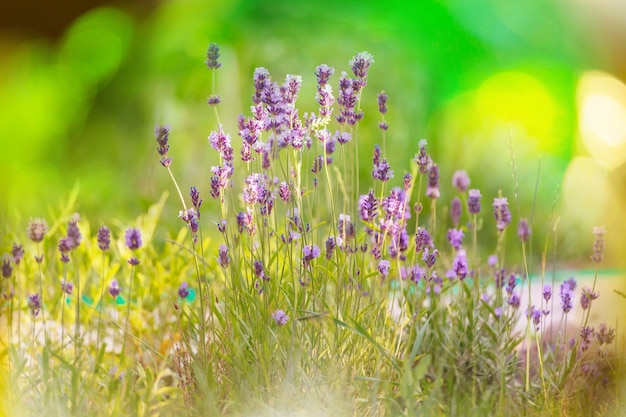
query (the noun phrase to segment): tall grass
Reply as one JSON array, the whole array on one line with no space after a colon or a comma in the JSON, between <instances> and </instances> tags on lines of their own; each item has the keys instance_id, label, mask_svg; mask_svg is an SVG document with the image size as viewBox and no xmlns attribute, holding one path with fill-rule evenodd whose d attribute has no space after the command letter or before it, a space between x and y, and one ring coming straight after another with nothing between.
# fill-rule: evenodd
<instances>
[{"instance_id":1,"label":"tall grass","mask_svg":"<svg viewBox=\"0 0 626 417\"><path fill-rule=\"evenodd\" d=\"M195 186L186 198L176 178L178 163L168 156L170 127L156 128L157 149L180 200L181 230L154 234L168 198L168 192L132 225L119 225L113 218L107 228L74 216L72 202L50 216L54 223L49 229L43 220L33 218L25 235L18 224L2 243L8 245L2 267L5 327L2 332L3 400L5 415L275 415L478 415L602 415L619 410L621 354L613 342L615 331L605 326L590 329L587 317L596 297L595 288L578 291L575 280L544 286L540 299L532 298L529 274L538 273L546 283L547 240L541 266L527 262L527 243L535 221L511 215L505 190L496 196L482 196L478 187L471 189L468 174L458 170L453 178L439 179L439 168L423 140L405 175L396 175L386 161L386 153L394 149L386 138L387 94L378 94L382 148L367 149L359 145L359 121L365 116L360 108L373 56L362 51L348 63L353 74L341 73L336 91L329 84L335 70L322 64L316 69L318 110L302 114L296 106L302 78L289 74L280 86L263 67L255 70L251 111L238 119L240 141L236 149L221 125L215 73L220 67L218 47L211 45L206 63L211 72L215 128L208 139L219 160L201 193L214 204L204 204ZM358 152L373 153L370 182L359 181ZM604 229L597 229L591 253L597 269L602 261ZM504 247L516 221L520 251ZM497 243L492 249L480 240L489 228L497 229ZM452 183L456 201L442 201L440 187ZM578 309L584 312L579 327L567 317ZM564 318L560 322L550 319L558 313Z\"/></svg>"}]
</instances>

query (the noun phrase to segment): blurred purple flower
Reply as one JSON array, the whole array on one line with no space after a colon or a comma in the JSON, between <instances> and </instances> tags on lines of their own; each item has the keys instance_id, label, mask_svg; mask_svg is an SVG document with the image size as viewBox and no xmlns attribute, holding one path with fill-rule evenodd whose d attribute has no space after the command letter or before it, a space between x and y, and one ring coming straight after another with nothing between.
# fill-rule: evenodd
<instances>
[{"instance_id":1,"label":"blurred purple flower","mask_svg":"<svg viewBox=\"0 0 626 417\"><path fill-rule=\"evenodd\" d=\"M289 317L283 310L279 309L272 313L272 318L277 325L282 326L286 324L289 320Z\"/></svg>"},{"instance_id":2,"label":"blurred purple flower","mask_svg":"<svg viewBox=\"0 0 626 417\"><path fill-rule=\"evenodd\" d=\"M127 247L132 250L138 250L142 245L141 232L136 228L128 228L125 232L125 242Z\"/></svg>"},{"instance_id":3,"label":"blurred purple flower","mask_svg":"<svg viewBox=\"0 0 626 417\"><path fill-rule=\"evenodd\" d=\"M110 245L110 231L108 227L103 225L99 229L97 234L97 238L98 246L102 251L105 251L109 249Z\"/></svg>"},{"instance_id":4,"label":"blurred purple flower","mask_svg":"<svg viewBox=\"0 0 626 417\"><path fill-rule=\"evenodd\" d=\"M457 188L458 192L464 192L468 189L470 182L470 178L465 170L458 170L454 172L452 179L452 185Z\"/></svg>"},{"instance_id":5,"label":"blurred purple flower","mask_svg":"<svg viewBox=\"0 0 626 417\"><path fill-rule=\"evenodd\" d=\"M481 208L480 200L482 196L480 190L476 189L470 189L468 192L468 209L469 213L473 214L477 214L480 212Z\"/></svg>"}]
</instances>

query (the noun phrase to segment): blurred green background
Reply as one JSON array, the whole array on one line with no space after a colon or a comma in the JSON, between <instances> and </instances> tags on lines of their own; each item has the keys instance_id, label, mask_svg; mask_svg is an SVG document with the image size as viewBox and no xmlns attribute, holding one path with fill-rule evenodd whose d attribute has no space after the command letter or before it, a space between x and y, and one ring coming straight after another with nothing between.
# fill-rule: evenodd
<instances>
[{"instance_id":1,"label":"blurred green background","mask_svg":"<svg viewBox=\"0 0 626 417\"><path fill-rule=\"evenodd\" d=\"M236 116L250 111L253 69L264 65L278 81L288 73L302 74L304 80L299 102L302 111L316 111L314 68L322 62L348 72L348 61L356 52L367 50L376 57L363 98L365 118L359 132L362 147L362 176L368 176L372 144L380 142L376 96L383 89L389 94L388 156L399 184L420 139L426 138L435 161L440 162L445 204L452 196L449 184L454 170L467 169L474 187L482 189L486 219L492 198L501 190L512 203L517 189L520 215L533 218L535 244L542 247L552 227L549 221L554 206L558 224L560 259L586 261L591 253L592 226L606 225L609 265L626 266L622 237L626 231L626 7L620 0L591 1L538 0L515 2L503 0L346 1L342 2L234 0L212 1L185 0L108 4L31 2L30 6L3 2L0 42L0 216L5 230L25 226L31 216L47 216L49 208L64 203L75 186L80 187L76 209L94 222L134 219L166 190L173 191L167 174L159 165L152 133L156 123L170 123L173 169L184 189L196 184L209 206L209 169L217 160L206 139L217 123L205 99L211 94L211 76L204 63L208 43L219 43L222 55L216 88L222 99L220 114L226 130L237 143ZM165 220L177 224L178 203L171 198ZM515 157L517 187L512 175L511 152ZM519 210L513 202L514 220ZM336 90L337 74L331 79Z\"/></svg>"}]
</instances>

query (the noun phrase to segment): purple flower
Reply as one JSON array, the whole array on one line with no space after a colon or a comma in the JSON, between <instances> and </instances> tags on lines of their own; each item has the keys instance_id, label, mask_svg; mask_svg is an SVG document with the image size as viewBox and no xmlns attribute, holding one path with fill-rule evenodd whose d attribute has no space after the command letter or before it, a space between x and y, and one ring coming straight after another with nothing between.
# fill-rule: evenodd
<instances>
[{"instance_id":1,"label":"purple flower","mask_svg":"<svg viewBox=\"0 0 626 417\"><path fill-rule=\"evenodd\" d=\"M516 293L514 293L510 295L511 296L507 299L507 303L513 307L515 308L519 308L521 301L521 300L518 294Z\"/></svg>"},{"instance_id":2,"label":"purple flower","mask_svg":"<svg viewBox=\"0 0 626 417\"><path fill-rule=\"evenodd\" d=\"M36 218L30 220L27 230L27 235L32 241L37 243L42 241L49 228L45 220L40 218Z\"/></svg>"},{"instance_id":3,"label":"purple flower","mask_svg":"<svg viewBox=\"0 0 626 417\"><path fill-rule=\"evenodd\" d=\"M307 245L303 247L303 264L305 267L309 266L311 260L312 260L320 256L321 252L318 246L314 245Z\"/></svg>"},{"instance_id":4,"label":"purple flower","mask_svg":"<svg viewBox=\"0 0 626 417\"><path fill-rule=\"evenodd\" d=\"M447 236L449 243L453 246L455 250L459 250L461 248L462 242L464 236L464 232L460 229L449 229L448 232Z\"/></svg>"},{"instance_id":5,"label":"purple flower","mask_svg":"<svg viewBox=\"0 0 626 417\"><path fill-rule=\"evenodd\" d=\"M67 238L60 238L58 246L59 252L61 252L61 256L60 258L61 262L62 262L66 263L70 261L70 259L68 255L71 250L71 248Z\"/></svg>"},{"instance_id":6,"label":"purple flower","mask_svg":"<svg viewBox=\"0 0 626 417\"><path fill-rule=\"evenodd\" d=\"M212 95L208 97L207 102L209 105L214 106L219 104L220 102L221 104L221 98L217 95Z\"/></svg>"},{"instance_id":7,"label":"purple flower","mask_svg":"<svg viewBox=\"0 0 626 417\"><path fill-rule=\"evenodd\" d=\"M378 264L378 270L382 277L382 278L386 278L388 276L390 269L390 262L387 260L380 260Z\"/></svg>"},{"instance_id":8,"label":"purple flower","mask_svg":"<svg viewBox=\"0 0 626 417\"><path fill-rule=\"evenodd\" d=\"M332 255L333 252L336 246L336 243L334 237L333 238L332 236L327 239L325 243L326 249L326 254L325 256L327 260L331 259Z\"/></svg>"},{"instance_id":9,"label":"purple flower","mask_svg":"<svg viewBox=\"0 0 626 417\"><path fill-rule=\"evenodd\" d=\"M317 83L319 87L322 87L327 84L328 80L329 80L330 76L334 74L334 68L329 66L325 64L320 64L316 69L315 74L317 78Z\"/></svg>"},{"instance_id":10,"label":"purple flower","mask_svg":"<svg viewBox=\"0 0 626 417\"><path fill-rule=\"evenodd\" d=\"M426 192L426 196L432 199L439 198L440 194L439 187L439 168L437 164L432 164L430 167L428 177L428 186Z\"/></svg>"},{"instance_id":11,"label":"purple flower","mask_svg":"<svg viewBox=\"0 0 626 417\"><path fill-rule=\"evenodd\" d=\"M595 263L599 263L603 260L604 246L604 235L606 231L604 226L597 226L592 229L595 236L593 245L593 249L594 255L593 253L592 259Z\"/></svg>"},{"instance_id":12,"label":"purple flower","mask_svg":"<svg viewBox=\"0 0 626 417\"><path fill-rule=\"evenodd\" d=\"M378 200L375 196L373 190L370 190L368 194L360 196L358 205L359 207L359 215L361 219L367 222L372 222L375 218L377 214Z\"/></svg>"},{"instance_id":13,"label":"purple flower","mask_svg":"<svg viewBox=\"0 0 626 417\"><path fill-rule=\"evenodd\" d=\"M469 176L465 170L458 170L454 172L452 179L452 185L457 188L458 192L464 192L468 189L470 182Z\"/></svg>"},{"instance_id":14,"label":"purple flower","mask_svg":"<svg viewBox=\"0 0 626 417\"><path fill-rule=\"evenodd\" d=\"M340 235L343 239L350 239L354 237L356 232L355 231L355 226L353 222L351 222L351 218L349 215L341 213L340 215L339 213L338 231Z\"/></svg>"},{"instance_id":15,"label":"purple flower","mask_svg":"<svg viewBox=\"0 0 626 417\"><path fill-rule=\"evenodd\" d=\"M377 145L375 145L373 159L373 166L372 177L379 180L384 182L392 178L393 178L393 170L390 169L390 167L385 158L381 158L380 151L380 147Z\"/></svg>"},{"instance_id":16,"label":"purple flower","mask_svg":"<svg viewBox=\"0 0 626 417\"><path fill-rule=\"evenodd\" d=\"M610 344L614 340L615 334L615 329L608 328L605 323L599 324L599 329L595 332L596 340L599 345L606 344Z\"/></svg>"},{"instance_id":17,"label":"purple flower","mask_svg":"<svg viewBox=\"0 0 626 417\"><path fill-rule=\"evenodd\" d=\"M572 290L570 290L563 284L561 284L560 293L561 303L561 307L563 311L563 312L567 314L571 310L573 306L572 295Z\"/></svg>"},{"instance_id":18,"label":"purple flower","mask_svg":"<svg viewBox=\"0 0 626 417\"><path fill-rule=\"evenodd\" d=\"M220 54L218 45L214 43L210 43L207 52L207 58L205 63L209 69L215 70L221 67L221 65L218 61Z\"/></svg>"},{"instance_id":19,"label":"purple flower","mask_svg":"<svg viewBox=\"0 0 626 417\"><path fill-rule=\"evenodd\" d=\"M279 188L279 197L286 203L288 203L291 199L291 191L289 186L287 182L284 181L280 183Z\"/></svg>"},{"instance_id":20,"label":"purple flower","mask_svg":"<svg viewBox=\"0 0 626 417\"><path fill-rule=\"evenodd\" d=\"M582 309L585 310L589 308L591 304L591 302L599 297L599 294L596 292L592 292L592 290L588 288L584 287L582 290L580 301Z\"/></svg>"},{"instance_id":21,"label":"purple flower","mask_svg":"<svg viewBox=\"0 0 626 417\"><path fill-rule=\"evenodd\" d=\"M114 299L120 294L121 290L119 286L118 285L118 281L116 280L112 280L109 286L108 291L109 293Z\"/></svg>"},{"instance_id":22,"label":"purple flower","mask_svg":"<svg viewBox=\"0 0 626 417\"><path fill-rule=\"evenodd\" d=\"M461 216L462 214L462 205L461 201L458 197L454 197L451 202L450 207L450 211L451 221L453 225L453 226L457 227L459 225Z\"/></svg>"},{"instance_id":23,"label":"purple flower","mask_svg":"<svg viewBox=\"0 0 626 417\"><path fill-rule=\"evenodd\" d=\"M228 248L226 245L222 244L219 246L218 253L218 262L220 266L224 268L228 267L230 260L230 258L228 254Z\"/></svg>"},{"instance_id":24,"label":"purple flower","mask_svg":"<svg viewBox=\"0 0 626 417\"><path fill-rule=\"evenodd\" d=\"M499 198L494 198L493 207L493 211L494 217L497 223L497 231L502 232L511 221L511 214L508 207L508 202L506 197L501 197Z\"/></svg>"},{"instance_id":25,"label":"purple flower","mask_svg":"<svg viewBox=\"0 0 626 417\"><path fill-rule=\"evenodd\" d=\"M561 291L568 290L568 291L572 292L576 289L577 285L575 278L572 277L565 281L564 281L562 285L561 286Z\"/></svg>"},{"instance_id":26,"label":"purple flower","mask_svg":"<svg viewBox=\"0 0 626 417\"><path fill-rule=\"evenodd\" d=\"M284 92L284 101L289 104L293 105L297 99L298 95L302 82L302 77L298 75L288 74L282 87L282 89Z\"/></svg>"},{"instance_id":27,"label":"purple flower","mask_svg":"<svg viewBox=\"0 0 626 417\"><path fill-rule=\"evenodd\" d=\"M367 77L370 65L374 63L374 59L372 55L366 51L357 53L349 62L349 66L350 65L354 74L358 78L363 79ZM364 85L360 86L363 87Z\"/></svg>"},{"instance_id":28,"label":"purple flower","mask_svg":"<svg viewBox=\"0 0 626 417\"><path fill-rule=\"evenodd\" d=\"M221 233L225 233L227 224L227 221L225 220L221 220L220 222L216 224L219 232Z\"/></svg>"},{"instance_id":29,"label":"purple flower","mask_svg":"<svg viewBox=\"0 0 626 417\"><path fill-rule=\"evenodd\" d=\"M432 163L432 159L431 158L426 151L427 140L421 139L418 144L419 148L419 153L414 157L414 161L418 164L420 174L425 174L429 170Z\"/></svg>"},{"instance_id":30,"label":"purple flower","mask_svg":"<svg viewBox=\"0 0 626 417\"><path fill-rule=\"evenodd\" d=\"M388 95L384 92L386 91L380 91L382 92L377 95L378 100L379 112L383 115L387 113L387 103Z\"/></svg>"},{"instance_id":31,"label":"purple flower","mask_svg":"<svg viewBox=\"0 0 626 417\"><path fill-rule=\"evenodd\" d=\"M480 190L476 189L470 189L468 192L468 209L469 213L473 214L477 214L480 212L481 208L480 200L482 196Z\"/></svg>"},{"instance_id":32,"label":"purple flower","mask_svg":"<svg viewBox=\"0 0 626 417\"><path fill-rule=\"evenodd\" d=\"M285 325L288 321L289 317L283 310L279 309L272 313L272 318L277 325L281 326Z\"/></svg>"},{"instance_id":33,"label":"purple flower","mask_svg":"<svg viewBox=\"0 0 626 417\"><path fill-rule=\"evenodd\" d=\"M160 125L155 128L155 134L156 140L158 145L157 150L161 157L160 163L165 167L169 167L171 164L172 158L167 155L169 151L169 137L170 127L167 125Z\"/></svg>"},{"instance_id":34,"label":"purple flower","mask_svg":"<svg viewBox=\"0 0 626 417\"><path fill-rule=\"evenodd\" d=\"M125 232L125 242L127 247L132 250L138 250L142 245L141 232L136 228L128 228Z\"/></svg>"},{"instance_id":35,"label":"purple flower","mask_svg":"<svg viewBox=\"0 0 626 417\"><path fill-rule=\"evenodd\" d=\"M415 238L415 249L418 253L424 249L432 245L432 241L431 237L426 229L422 227L418 227L417 232Z\"/></svg>"},{"instance_id":36,"label":"purple flower","mask_svg":"<svg viewBox=\"0 0 626 417\"><path fill-rule=\"evenodd\" d=\"M518 232L518 236L522 242L527 242L529 238L531 233L531 229L527 219L523 218L519 220L517 231Z\"/></svg>"},{"instance_id":37,"label":"purple flower","mask_svg":"<svg viewBox=\"0 0 626 417\"><path fill-rule=\"evenodd\" d=\"M186 282L182 282L177 292L179 297L182 299L186 299L189 295L190 293L188 289L188 283Z\"/></svg>"},{"instance_id":38,"label":"purple flower","mask_svg":"<svg viewBox=\"0 0 626 417\"><path fill-rule=\"evenodd\" d=\"M269 276L266 275L262 261L258 260L254 260L253 264L253 268L255 276L262 279L263 280L268 281L270 280Z\"/></svg>"},{"instance_id":39,"label":"purple flower","mask_svg":"<svg viewBox=\"0 0 626 417\"><path fill-rule=\"evenodd\" d=\"M488 264L490 267L494 267L497 265L498 261L498 259L497 255L490 255L488 258Z\"/></svg>"},{"instance_id":40,"label":"purple flower","mask_svg":"<svg viewBox=\"0 0 626 417\"><path fill-rule=\"evenodd\" d=\"M468 268L467 259L464 252L459 252L454 259L452 267L456 275L460 280L464 280L468 273Z\"/></svg>"},{"instance_id":41,"label":"purple flower","mask_svg":"<svg viewBox=\"0 0 626 417\"><path fill-rule=\"evenodd\" d=\"M229 134L224 133L223 129L221 124L220 124L217 132L213 131L209 135L208 139L211 146L213 148L219 152L221 158L225 161L229 162L233 160L233 149L231 145L230 136Z\"/></svg>"},{"instance_id":42,"label":"purple flower","mask_svg":"<svg viewBox=\"0 0 626 417\"><path fill-rule=\"evenodd\" d=\"M73 249L77 248L79 246L82 239L82 236L78 227L76 219L74 219L69 222L66 237L67 242L70 248Z\"/></svg>"},{"instance_id":43,"label":"purple flower","mask_svg":"<svg viewBox=\"0 0 626 417\"><path fill-rule=\"evenodd\" d=\"M110 231L108 227L103 225L99 229L97 234L97 238L98 246L102 251L105 251L109 249L110 245Z\"/></svg>"},{"instance_id":44,"label":"purple flower","mask_svg":"<svg viewBox=\"0 0 626 417\"><path fill-rule=\"evenodd\" d=\"M73 286L72 282L66 282L64 279L61 283L61 286L62 292L68 295L71 295L73 292Z\"/></svg>"},{"instance_id":45,"label":"purple flower","mask_svg":"<svg viewBox=\"0 0 626 417\"><path fill-rule=\"evenodd\" d=\"M131 256L128 261L129 264L133 266L139 265L140 262L138 258L137 257Z\"/></svg>"},{"instance_id":46,"label":"purple flower","mask_svg":"<svg viewBox=\"0 0 626 417\"><path fill-rule=\"evenodd\" d=\"M36 293L31 295L28 298L28 307L30 308L32 316L36 318L38 314L41 309L42 305L40 294Z\"/></svg>"},{"instance_id":47,"label":"purple flower","mask_svg":"<svg viewBox=\"0 0 626 417\"><path fill-rule=\"evenodd\" d=\"M587 326L583 327L582 326L580 333L581 337L581 341L580 346L582 352L586 351L591 344L594 333L594 328L591 328Z\"/></svg>"},{"instance_id":48,"label":"purple flower","mask_svg":"<svg viewBox=\"0 0 626 417\"><path fill-rule=\"evenodd\" d=\"M431 250L430 252L428 247L427 247L423 249L422 259L430 269L431 268L433 267L439 255L439 251L436 249Z\"/></svg>"},{"instance_id":49,"label":"purple flower","mask_svg":"<svg viewBox=\"0 0 626 417\"><path fill-rule=\"evenodd\" d=\"M192 203L193 207L195 208L199 218L200 215L199 210L202 204L202 200L196 186L191 186L190 189L190 196Z\"/></svg>"},{"instance_id":50,"label":"purple flower","mask_svg":"<svg viewBox=\"0 0 626 417\"><path fill-rule=\"evenodd\" d=\"M11 276L12 272L13 269L8 255L6 253L3 257L2 262L2 274L3 278L8 278Z\"/></svg>"},{"instance_id":51,"label":"purple flower","mask_svg":"<svg viewBox=\"0 0 626 417\"><path fill-rule=\"evenodd\" d=\"M539 328L541 317L541 310L532 306L530 306L527 310L527 318L533 322L536 327L537 331Z\"/></svg>"},{"instance_id":52,"label":"purple flower","mask_svg":"<svg viewBox=\"0 0 626 417\"><path fill-rule=\"evenodd\" d=\"M18 244L14 242L12 248L11 255L12 253L14 264L19 265L21 260L23 257L25 253L23 249L21 243L19 246Z\"/></svg>"},{"instance_id":53,"label":"purple flower","mask_svg":"<svg viewBox=\"0 0 626 417\"><path fill-rule=\"evenodd\" d=\"M543 297L546 302L547 302L551 299L552 295L552 289L551 285L547 284L545 284L543 290Z\"/></svg>"},{"instance_id":54,"label":"purple flower","mask_svg":"<svg viewBox=\"0 0 626 417\"><path fill-rule=\"evenodd\" d=\"M337 131L333 136L333 141L331 141L334 145L334 140L335 140L341 145L343 145L347 143L352 140L352 135L348 132L341 132ZM327 153L331 153L333 152L328 152L328 142L327 144Z\"/></svg>"}]
</instances>

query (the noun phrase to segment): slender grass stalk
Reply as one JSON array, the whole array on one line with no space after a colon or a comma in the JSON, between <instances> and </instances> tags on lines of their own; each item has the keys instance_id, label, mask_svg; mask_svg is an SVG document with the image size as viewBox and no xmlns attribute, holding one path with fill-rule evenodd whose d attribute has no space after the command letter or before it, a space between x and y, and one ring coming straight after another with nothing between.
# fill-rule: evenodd
<instances>
[{"instance_id":1,"label":"slender grass stalk","mask_svg":"<svg viewBox=\"0 0 626 417\"><path fill-rule=\"evenodd\" d=\"M121 354L120 365L123 365L126 353L126 341L129 333L128 330L128 325L130 313L130 309L132 297L132 288L133 286L135 265L131 263L131 268L129 282L128 297L127 301L126 314L124 326L124 335L122 345Z\"/></svg>"},{"instance_id":2,"label":"slender grass stalk","mask_svg":"<svg viewBox=\"0 0 626 417\"><path fill-rule=\"evenodd\" d=\"M99 303L98 304L98 313L97 334L97 338L96 349L100 350L101 327L102 311L104 307L103 303L104 297L104 290L105 284L104 286L105 276L105 263L106 259L105 254L103 249L102 254L102 271L100 283L101 283ZM98 373L97 364L94 369L94 373Z\"/></svg>"}]
</instances>

